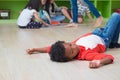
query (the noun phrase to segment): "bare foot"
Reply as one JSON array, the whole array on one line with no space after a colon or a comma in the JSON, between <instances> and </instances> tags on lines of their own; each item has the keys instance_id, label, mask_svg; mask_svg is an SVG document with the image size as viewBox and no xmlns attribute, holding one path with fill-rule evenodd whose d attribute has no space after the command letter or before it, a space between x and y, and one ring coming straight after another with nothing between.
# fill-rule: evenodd
<instances>
[{"instance_id":1,"label":"bare foot","mask_svg":"<svg viewBox=\"0 0 120 80\"><path fill-rule=\"evenodd\" d=\"M98 27L102 24L103 18L101 15L100 17L96 19L96 21L94 25L94 27Z\"/></svg>"}]
</instances>

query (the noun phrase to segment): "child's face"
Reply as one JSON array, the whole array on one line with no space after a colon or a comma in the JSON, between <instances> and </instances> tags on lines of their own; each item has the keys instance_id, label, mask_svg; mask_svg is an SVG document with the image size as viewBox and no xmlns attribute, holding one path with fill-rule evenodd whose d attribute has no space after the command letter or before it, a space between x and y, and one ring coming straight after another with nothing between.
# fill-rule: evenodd
<instances>
[{"instance_id":1,"label":"child's face","mask_svg":"<svg viewBox=\"0 0 120 80\"><path fill-rule=\"evenodd\" d=\"M79 52L79 48L76 44L72 43L68 43L67 42L63 43L63 44L65 48L65 56L70 59L73 59Z\"/></svg>"},{"instance_id":2,"label":"child's face","mask_svg":"<svg viewBox=\"0 0 120 80\"><path fill-rule=\"evenodd\" d=\"M55 0L50 0L50 3L53 3L54 1Z\"/></svg>"},{"instance_id":3,"label":"child's face","mask_svg":"<svg viewBox=\"0 0 120 80\"><path fill-rule=\"evenodd\" d=\"M45 5L46 1L47 0L41 0L42 5Z\"/></svg>"}]
</instances>

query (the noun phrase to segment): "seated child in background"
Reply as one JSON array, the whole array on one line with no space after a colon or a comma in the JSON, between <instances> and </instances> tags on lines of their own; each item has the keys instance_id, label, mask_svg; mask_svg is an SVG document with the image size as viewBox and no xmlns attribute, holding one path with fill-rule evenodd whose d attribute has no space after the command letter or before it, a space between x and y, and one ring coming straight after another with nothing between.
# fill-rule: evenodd
<instances>
[{"instance_id":1,"label":"seated child in background","mask_svg":"<svg viewBox=\"0 0 120 80\"><path fill-rule=\"evenodd\" d=\"M46 23L51 24L51 20L49 14L44 10L39 10L39 14L40 18L46 22Z\"/></svg>"},{"instance_id":2,"label":"seated child in background","mask_svg":"<svg viewBox=\"0 0 120 80\"><path fill-rule=\"evenodd\" d=\"M40 11L39 9L39 15L41 19L52 26L52 25L56 25L60 24L60 22L51 20L50 16L49 15L46 11L41 9Z\"/></svg>"},{"instance_id":3,"label":"seated child in background","mask_svg":"<svg viewBox=\"0 0 120 80\"><path fill-rule=\"evenodd\" d=\"M48 13L49 14L52 21L57 21L61 22L65 20L65 17L70 20L72 20L68 12L68 8L64 6L60 7L58 7L54 0L46 0L50 2L47 2L44 8L45 8L45 9Z\"/></svg>"},{"instance_id":4,"label":"seated child in background","mask_svg":"<svg viewBox=\"0 0 120 80\"><path fill-rule=\"evenodd\" d=\"M38 28L42 27L42 25L48 26L48 24L41 19L38 14L39 7L40 7L46 3L46 0L29 0L29 1L25 8L23 9L18 18L17 23L20 29L21 28L30 28L28 29ZM32 20L33 16L37 21Z\"/></svg>"},{"instance_id":5,"label":"seated child in background","mask_svg":"<svg viewBox=\"0 0 120 80\"><path fill-rule=\"evenodd\" d=\"M38 48L27 49L27 53L29 54L33 54L34 52L49 53L51 60L59 62L64 62L69 61L74 59L81 60L86 60L90 61L89 63L89 67L92 68L97 68L102 66L105 65L112 63L114 61L114 57L113 56L109 54L105 54L104 52L105 52L107 48L120 48L120 44L118 43L120 30L120 14L116 13L113 13L111 17L108 21L108 22L105 27L106 28L99 28L95 29L92 33L89 33L80 37L76 39L72 42L70 42L58 41L51 46L48 47Z\"/></svg>"}]
</instances>

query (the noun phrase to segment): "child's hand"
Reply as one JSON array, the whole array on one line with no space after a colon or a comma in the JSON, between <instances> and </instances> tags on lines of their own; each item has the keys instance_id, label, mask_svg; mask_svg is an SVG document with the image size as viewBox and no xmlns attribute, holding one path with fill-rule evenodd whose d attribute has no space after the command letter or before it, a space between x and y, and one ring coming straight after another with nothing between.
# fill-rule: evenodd
<instances>
[{"instance_id":1,"label":"child's hand","mask_svg":"<svg viewBox=\"0 0 120 80\"><path fill-rule=\"evenodd\" d=\"M89 62L89 67L92 68L97 68L101 66L102 66L102 65L100 60L94 60Z\"/></svg>"},{"instance_id":2,"label":"child's hand","mask_svg":"<svg viewBox=\"0 0 120 80\"><path fill-rule=\"evenodd\" d=\"M25 51L29 54L31 54L35 51L34 48L32 49L28 49Z\"/></svg>"},{"instance_id":3,"label":"child's hand","mask_svg":"<svg viewBox=\"0 0 120 80\"><path fill-rule=\"evenodd\" d=\"M42 24L45 26L49 26L49 24L45 23Z\"/></svg>"}]
</instances>

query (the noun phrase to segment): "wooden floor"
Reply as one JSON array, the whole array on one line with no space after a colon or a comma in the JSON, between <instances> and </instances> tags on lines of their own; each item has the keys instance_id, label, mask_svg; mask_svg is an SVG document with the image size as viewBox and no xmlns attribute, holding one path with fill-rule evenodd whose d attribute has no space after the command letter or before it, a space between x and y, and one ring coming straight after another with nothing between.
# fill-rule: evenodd
<instances>
[{"instance_id":1,"label":"wooden floor","mask_svg":"<svg viewBox=\"0 0 120 80\"><path fill-rule=\"evenodd\" d=\"M78 28L74 28L54 27L50 28L32 29L31 30L25 29L19 29L15 23L8 24L2 23L4 24L0 24L0 80L120 80L120 49L110 49L105 53L112 54L115 58L115 60L113 64L107 65L103 67L96 69L90 69L88 66L88 61L73 61L65 63L61 63L53 62L49 59L49 55L47 53L43 54L41 53L32 55L28 55L25 50L29 48L38 47L42 47L50 45L56 41L59 40L71 41L78 37L82 34L93 31L94 28L89 25L90 24L86 25L85 24L81 25L80 24Z\"/></svg>"}]
</instances>

